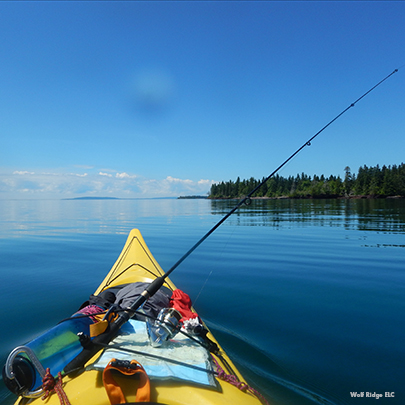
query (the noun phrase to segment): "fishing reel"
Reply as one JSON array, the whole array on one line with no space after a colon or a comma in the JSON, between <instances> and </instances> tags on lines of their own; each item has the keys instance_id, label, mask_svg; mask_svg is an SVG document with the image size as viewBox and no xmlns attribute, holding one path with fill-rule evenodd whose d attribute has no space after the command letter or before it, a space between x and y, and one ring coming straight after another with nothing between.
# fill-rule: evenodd
<instances>
[{"instance_id":1,"label":"fishing reel","mask_svg":"<svg viewBox=\"0 0 405 405\"><path fill-rule=\"evenodd\" d=\"M150 342L153 347L160 347L167 341L176 335L180 329L180 320L182 317L180 313L176 309L172 308L165 308L160 311L156 320L152 322L148 318L147 323L147 328Z\"/></svg>"}]
</instances>

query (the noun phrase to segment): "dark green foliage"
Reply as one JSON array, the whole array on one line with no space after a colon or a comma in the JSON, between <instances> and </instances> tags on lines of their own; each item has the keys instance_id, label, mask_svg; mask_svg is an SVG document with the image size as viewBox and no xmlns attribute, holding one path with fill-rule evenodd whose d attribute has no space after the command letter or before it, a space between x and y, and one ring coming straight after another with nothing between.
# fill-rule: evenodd
<instances>
[{"instance_id":1,"label":"dark green foliage","mask_svg":"<svg viewBox=\"0 0 405 405\"><path fill-rule=\"evenodd\" d=\"M324 175L311 177L303 173L295 177L291 176L287 178L282 177L277 174L268 180L252 197L271 197L275 198L279 197L300 198L334 198L338 197L363 196L383 197L392 196L405 196L405 164L379 167L370 167L364 166L359 168L357 175L351 172L351 168L347 166L344 170L345 174L343 181L340 176L331 176L325 179ZM238 177L236 181L223 182L212 185L209 198L239 198L247 195L265 179L257 180L252 177L247 180L242 180Z\"/></svg>"}]
</instances>

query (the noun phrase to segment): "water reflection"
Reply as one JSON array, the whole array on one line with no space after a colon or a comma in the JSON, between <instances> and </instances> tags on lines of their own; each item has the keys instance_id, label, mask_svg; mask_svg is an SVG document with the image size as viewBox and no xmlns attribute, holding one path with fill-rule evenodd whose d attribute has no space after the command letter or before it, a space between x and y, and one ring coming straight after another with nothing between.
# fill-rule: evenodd
<instances>
[{"instance_id":1,"label":"water reflection","mask_svg":"<svg viewBox=\"0 0 405 405\"><path fill-rule=\"evenodd\" d=\"M310 199L295 200L291 199L267 200L252 200L251 205L242 207L231 216L229 220L233 225L248 226L271 226L277 228L282 227L307 225L343 227L347 229L355 229L363 231L382 231L403 233L405 229L405 199L399 199L330 199L326 200ZM211 200L211 214L223 216L237 204L237 200Z\"/></svg>"},{"instance_id":2,"label":"water reflection","mask_svg":"<svg viewBox=\"0 0 405 405\"><path fill-rule=\"evenodd\" d=\"M73 233L120 234L126 235L133 228L156 224L160 225L169 224L182 218L200 218L210 216L209 200L146 199L128 200L112 199L114 200L0 200L0 237L31 235L49 235Z\"/></svg>"},{"instance_id":3,"label":"water reflection","mask_svg":"<svg viewBox=\"0 0 405 405\"><path fill-rule=\"evenodd\" d=\"M146 199L139 200L0 200L0 237L31 235L49 235L73 233L81 233L128 234L130 229L163 226L176 226L183 229L190 225L208 230L237 204L237 200L208 200ZM275 229L312 226L329 227L339 227L352 230L405 233L405 199L396 199L326 200L252 200L250 205L241 207L225 222L225 226L267 226Z\"/></svg>"}]
</instances>

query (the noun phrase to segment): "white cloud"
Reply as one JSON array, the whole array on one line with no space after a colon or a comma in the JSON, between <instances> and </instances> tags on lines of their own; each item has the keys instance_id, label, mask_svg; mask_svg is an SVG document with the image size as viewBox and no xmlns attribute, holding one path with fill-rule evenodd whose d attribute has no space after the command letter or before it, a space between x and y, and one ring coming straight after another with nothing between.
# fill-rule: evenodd
<instances>
[{"instance_id":1,"label":"white cloud","mask_svg":"<svg viewBox=\"0 0 405 405\"><path fill-rule=\"evenodd\" d=\"M198 181L198 184L201 185L208 186L210 187L211 185L216 183L216 181L212 180L210 180L202 179Z\"/></svg>"},{"instance_id":2,"label":"white cloud","mask_svg":"<svg viewBox=\"0 0 405 405\"><path fill-rule=\"evenodd\" d=\"M105 196L134 198L141 197L176 197L182 195L206 195L214 181L203 179L196 181L187 178L183 179L170 176L162 179L150 179L126 172L116 172L114 176L106 171L95 171L95 173L79 173L50 171L46 172L34 172L22 170L18 170L10 173L0 173L0 198L65 198L85 196Z\"/></svg>"},{"instance_id":3,"label":"white cloud","mask_svg":"<svg viewBox=\"0 0 405 405\"><path fill-rule=\"evenodd\" d=\"M32 175L36 174L34 172L22 171L14 171L13 174L20 175Z\"/></svg>"},{"instance_id":4,"label":"white cloud","mask_svg":"<svg viewBox=\"0 0 405 405\"><path fill-rule=\"evenodd\" d=\"M131 178L135 178L138 176L134 175L129 175L128 173L122 172L124 173L116 173L116 176L115 177L120 179Z\"/></svg>"},{"instance_id":5,"label":"white cloud","mask_svg":"<svg viewBox=\"0 0 405 405\"><path fill-rule=\"evenodd\" d=\"M86 173L82 174L78 174L72 173L71 175L79 177L85 177L89 175Z\"/></svg>"},{"instance_id":6,"label":"white cloud","mask_svg":"<svg viewBox=\"0 0 405 405\"><path fill-rule=\"evenodd\" d=\"M167 176L166 180L171 183L175 183L188 184L188 185L193 183L192 180L186 179L172 178L174 177L168 176Z\"/></svg>"}]
</instances>

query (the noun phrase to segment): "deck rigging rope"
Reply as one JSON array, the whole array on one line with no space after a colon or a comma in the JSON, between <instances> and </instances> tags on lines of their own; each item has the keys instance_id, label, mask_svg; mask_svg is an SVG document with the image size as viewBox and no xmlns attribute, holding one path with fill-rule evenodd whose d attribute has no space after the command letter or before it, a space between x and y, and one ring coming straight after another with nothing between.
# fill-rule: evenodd
<instances>
[{"instance_id":1,"label":"deck rigging rope","mask_svg":"<svg viewBox=\"0 0 405 405\"><path fill-rule=\"evenodd\" d=\"M268 401L264 397L262 394L252 387L245 383L240 381L239 380L236 375L232 374L227 374L220 366L216 359L212 356L213 361L217 370L218 378L229 383L233 385L239 389L243 392L249 392L253 394L265 405L269 405Z\"/></svg>"},{"instance_id":2,"label":"deck rigging rope","mask_svg":"<svg viewBox=\"0 0 405 405\"><path fill-rule=\"evenodd\" d=\"M42 381L43 381L42 387L46 394L41 398L44 402L52 393L56 392L60 401L60 405L71 405L71 404L63 388L62 381L62 376L61 372L58 373L58 377L57 382L50 372L50 368L46 368L46 373Z\"/></svg>"}]
</instances>

